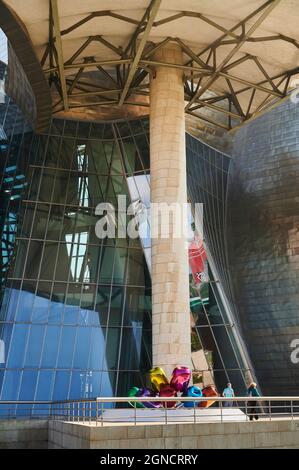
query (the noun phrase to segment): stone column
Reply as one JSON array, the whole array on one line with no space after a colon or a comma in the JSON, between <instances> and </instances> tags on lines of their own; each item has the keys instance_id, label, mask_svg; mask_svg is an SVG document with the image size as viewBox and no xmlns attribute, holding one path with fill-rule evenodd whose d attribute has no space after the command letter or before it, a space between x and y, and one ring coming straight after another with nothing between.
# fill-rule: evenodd
<instances>
[{"instance_id":1,"label":"stone column","mask_svg":"<svg viewBox=\"0 0 299 470\"><path fill-rule=\"evenodd\" d=\"M161 366L169 376L173 369L177 365L191 366L191 354L188 261L187 241L184 235L179 238L173 238L174 224L170 222L170 231L169 238L152 238L152 317L153 339L153 366ZM151 203L183 204L187 202L186 178L185 120L183 79L181 70L162 66L157 66L153 72L150 88L150 142L151 164ZM165 63L182 63L182 50L177 44L170 44L158 51L153 59ZM152 210L152 229L157 222Z\"/></svg>"}]
</instances>

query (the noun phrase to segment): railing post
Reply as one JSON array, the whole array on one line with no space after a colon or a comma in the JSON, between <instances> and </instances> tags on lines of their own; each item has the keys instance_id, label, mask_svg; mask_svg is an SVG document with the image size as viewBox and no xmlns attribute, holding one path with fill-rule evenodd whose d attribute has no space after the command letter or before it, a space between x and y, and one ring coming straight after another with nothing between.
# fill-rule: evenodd
<instances>
[{"instance_id":1,"label":"railing post","mask_svg":"<svg viewBox=\"0 0 299 470\"><path fill-rule=\"evenodd\" d=\"M194 425L196 422L196 403L194 400L193 404L194 412Z\"/></svg>"},{"instance_id":2,"label":"railing post","mask_svg":"<svg viewBox=\"0 0 299 470\"><path fill-rule=\"evenodd\" d=\"M96 400L96 426L98 426L98 400Z\"/></svg>"},{"instance_id":3,"label":"railing post","mask_svg":"<svg viewBox=\"0 0 299 470\"><path fill-rule=\"evenodd\" d=\"M137 416L136 405L137 404L135 400L134 402L134 423L136 427Z\"/></svg>"},{"instance_id":4,"label":"railing post","mask_svg":"<svg viewBox=\"0 0 299 470\"><path fill-rule=\"evenodd\" d=\"M102 401L101 404L101 425L103 428L104 421L103 423L104 414L103 410L104 406L103 408L104 403Z\"/></svg>"},{"instance_id":5,"label":"railing post","mask_svg":"<svg viewBox=\"0 0 299 470\"><path fill-rule=\"evenodd\" d=\"M269 410L270 422L272 419L272 411L271 406L271 402L269 399Z\"/></svg>"},{"instance_id":6,"label":"railing post","mask_svg":"<svg viewBox=\"0 0 299 470\"><path fill-rule=\"evenodd\" d=\"M246 399L245 402L245 407L246 421L248 421L248 408L247 410L248 406L248 403Z\"/></svg>"},{"instance_id":7,"label":"railing post","mask_svg":"<svg viewBox=\"0 0 299 470\"><path fill-rule=\"evenodd\" d=\"M220 405L220 410L221 418L221 422L223 422L223 409L222 402L221 399L219 403Z\"/></svg>"},{"instance_id":8,"label":"railing post","mask_svg":"<svg viewBox=\"0 0 299 470\"><path fill-rule=\"evenodd\" d=\"M294 418L293 403L293 400L291 400L291 413L292 421Z\"/></svg>"},{"instance_id":9,"label":"railing post","mask_svg":"<svg viewBox=\"0 0 299 470\"><path fill-rule=\"evenodd\" d=\"M167 403L168 402L164 401L165 413L165 424L168 424L168 420L167 417L168 419L167 414Z\"/></svg>"}]
</instances>

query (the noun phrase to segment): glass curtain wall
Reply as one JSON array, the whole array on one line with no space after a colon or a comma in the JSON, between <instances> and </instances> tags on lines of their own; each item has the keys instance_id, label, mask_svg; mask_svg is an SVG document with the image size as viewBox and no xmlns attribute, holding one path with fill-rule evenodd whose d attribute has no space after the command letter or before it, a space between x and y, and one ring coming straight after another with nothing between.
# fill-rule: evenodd
<instances>
[{"instance_id":1,"label":"glass curtain wall","mask_svg":"<svg viewBox=\"0 0 299 470\"><path fill-rule=\"evenodd\" d=\"M228 177L231 159L227 156L203 143L190 135L186 133L187 159L187 184L189 197L193 203L203 203L203 235L208 257L209 271L209 280L198 285L191 281L190 288L193 319L192 337L193 361L196 375L195 381L199 383L205 383L213 380L221 392L228 382L232 383L235 390L240 396L245 394L249 369L236 338L236 325L223 303L223 292L231 301L230 290L230 283L227 265L226 235L227 191ZM204 356L208 365L208 370L202 370L205 365ZM192 298L200 297L201 301L193 302Z\"/></svg>"},{"instance_id":2,"label":"glass curtain wall","mask_svg":"<svg viewBox=\"0 0 299 470\"><path fill-rule=\"evenodd\" d=\"M95 233L95 225L99 218L95 213L95 207L102 202L110 203L117 208L117 195L124 194L129 198L126 176L137 171L142 164L142 156L136 144L127 146L125 158L117 125L55 120L46 135L15 134L2 150L3 161L12 152L14 139L23 157L18 168L22 167L24 192L17 211L18 221L14 230L14 252L6 278L0 318L1 324L2 358L0 378L2 400L55 400L71 398L117 395L125 395L132 384L145 385L145 373L151 366L151 324L150 279L139 239L116 238L98 239ZM140 121L140 129L128 127L127 142L144 139L145 132ZM12 164L5 166L6 173ZM137 133L133 140L132 132Z\"/></svg>"},{"instance_id":3,"label":"glass curtain wall","mask_svg":"<svg viewBox=\"0 0 299 470\"><path fill-rule=\"evenodd\" d=\"M117 238L99 239L95 233L95 226L100 217L95 215L95 207L102 201L117 207L117 195L127 195L127 203L142 201L148 204L150 163L148 118L111 124L82 122L54 119L48 132L43 135L34 135L24 124L16 107L7 100L1 109L1 122L7 138L1 140L2 184L1 188L6 217L1 219L2 241L2 274L3 298L0 317L1 344L0 381L2 400L54 400L102 395L125 395L131 385L146 386L146 372L151 366L151 296L147 254L149 239ZM210 272L210 281L202 283L200 290L193 283L190 274L190 295L192 315L192 356L195 369L194 382L204 386L214 382L220 390L230 379L237 389L243 387L244 367L231 333L232 326L226 317L218 292L217 281ZM187 154L188 192L192 201L208 204L209 210L225 214L226 179L230 160L187 134ZM215 220L209 229L221 238L224 219ZM196 296L202 298L198 303L191 302ZM10 237L10 243L3 243Z\"/></svg>"}]
</instances>

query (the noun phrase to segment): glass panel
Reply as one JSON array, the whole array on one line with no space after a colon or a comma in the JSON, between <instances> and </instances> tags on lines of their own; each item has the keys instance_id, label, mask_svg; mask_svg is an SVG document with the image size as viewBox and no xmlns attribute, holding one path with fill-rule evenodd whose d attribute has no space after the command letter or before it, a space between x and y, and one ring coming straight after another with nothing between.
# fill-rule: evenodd
<instances>
[{"instance_id":1,"label":"glass panel","mask_svg":"<svg viewBox=\"0 0 299 470\"><path fill-rule=\"evenodd\" d=\"M114 372L103 372L101 375L101 389L100 396L108 397L110 396L114 396L116 391L115 389L116 387L116 373ZM107 408L108 407L112 406L107 404Z\"/></svg>"},{"instance_id":2,"label":"glass panel","mask_svg":"<svg viewBox=\"0 0 299 470\"><path fill-rule=\"evenodd\" d=\"M21 278L23 275L26 258L28 246L28 241L26 240L18 240L16 244L16 254L14 262L14 266L13 264L11 269L12 275L12 277L19 278Z\"/></svg>"},{"instance_id":3,"label":"glass panel","mask_svg":"<svg viewBox=\"0 0 299 470\"><path fill-rule=\"evenodd\" d=\"M132 383L134 386L142 388L147 386L146 375L145 373L135 372L130 372L127 371L123 372L119 372L118 384L117 395L120 396L127 396L128 394L128 390L132 387Z\"/></svg>"},{"instance_id":4,"label":"glass panel","mask_svg":"<svg viewBox=\"0 0 299 470\"><path fill-rule=\"evenodd\" d=\"M120 344L120 332L121 332L120 328L109 328L108 331L106 347L106 354L107 366L108 370L113 370L117 369L119 352Z\"/></svg>"},{"instance_id":5,"label":"glass panel","mask_svg":"<svg viewBox=\"0 0 299 470\"><path fill-rule=\"evenodd\" d=\"M140 250L134 249L130 249L129 252L128 266L127 283L133 285L138 285L140 286L145 285L145 274L146 264L143 252Z\"/></svg>"},{"instance_id":6,"label":"glass panel","mask_svg":"<svg viewBox=\"0 0 299 470\"><path fill-rule=\"evenodd\" d=\"M48 298L46 298L36 295L34 299L34 304L33 308L31 321L34 322L38 323L42 322L44 323L48 321L49 309L50 302ZM49 283L43 283L47 285L46 289L52 285ZM39 288L40 288L42 283L39 283ZM50 295L49 293L47 294L46 292L46 295Z\"/></svg>"},{"instance_id":7,"label":"glass panel","mask_svg":"<svg viewBox=\"0 0 299 470\"><path fill-rule=\"evenodd\" d=\"M107 286L99 285L97 289L96 302L95 308L98 313L98 318L100 325L105 326L106 326L108 318L109 311L110 297L110 290L111 290L110 286Z\"/></svg>"},{"instance_id":8,"label":"glass panel","mask_svg":"<svg viewBox=\"0 0 299 470\"><path fill-rule=\"evenodd\" d=\"M4 301L3 301L1 309L1 320L5 320L10 321L14 320L17 310L19 302L19 298L21 294L21 291L17 289L13 288L9 289L7 289L5 293L7 296L7 304L6 306ZM16 287L20 285L18 281L13 281L15 282L11 285L16 286ZM18 284L15 283L18 282Z\"/></svg>"},{"instance_id":9,"label":"glass panel","mask_svg":"<svg viewBox=\"0 0 299 470\"><path fill-rule=\"evenodd\" d=\"M107 364L106 367L104 362L105 346L105 341L106 329L98 327L99 328L93 328L91 329L90 352L88 368L91 369L100 369L102 368L107 369Z\"/></svg>"},{"instance_id":10,"label":"glass panel","mask_svg":"<svg viewBox=\"0 0 299 470\"><path fill-rule=\"evenodd\" d=\"M44 401L51 400L52 396L52 392L54 375L53 371L45 370L44 371L40 371L38 379L36 394L35 399L37 401Z\"/></svg>"},{"instance_id":11,"label":"glass panel","mask_svg":"<svg viewBox=\"0 0 299 470\"><path fill-rule=\"evenodd\" d=\"M133 138L131 136L130 138L122 139L122 144L125 155L125 160L124 158L126 173L127 173L131 174L135 172L143 170L143 168L141 162L136 145Z\"/></svg>"},{"instance_id":12,"label":"glass panel","mask_svg":"<svg viewBox=\"0 0 299 470\"><path fill-rule=\"evenodd\" d=\"M120 326L122 323L123 311L124 289L122 286L118 287L119 286L113 286L111 294L110 306L109 321L109 325L112 326Z\"/></svg>"},{"instance_id":13,"label":"glass panel","mask_svg":"<svg viewBox=\"0 0 299 470\"><path fill-rule=\"evenodd\" d=\"M41 266L40 271L40 279L47 280L52 280L53 278L56 259L57 251L57 243L53 242L45 242L44 246ZM40 253L40 251L41 247L39 247L39 250L36 255L37 257ZM31 260L30 256L28 259L30 259L33 263L34 265L35 260Z\"/></svg>"},{"instance_id":14,"label":"glass panel","mask_svg":"<svg viewBox=\"0 0 299 470\"><path fill-rule=\"evenodd\" d=\"M13 324L6 324L0 323L0 368L2 368L6 367L7 357L7 356L9 349L11 337L12 332Z\"/></svg>"},{"instance_id":15,"label":"glass panel","mask_svg":"<svg viewBox=\"0 0 299 470\"><path fill-rule=\"evenodd\" d=\"M130 288L128 287L126 291L126 297L124 319L124 325L128 326L132 326L132 324L137 324L140 326L142 326L146 316L148 316L148 309L150 308L150 304L147 301L144 288Z\"/></svg>"},{"instance_id":16,"label":"glass panel","mask_svg":"<svg viewBox=\"0 0 299 470\"><path fill-rule=\"evenodd\" d=\"M100 282L110 282L112 278L113 270L113 266L114 254L115 250L111 247L104 246L106 247L103 247L101 264L100 275Z\"/></svg>"},{"instance_id":17,"label":"glass panel","mask_svg":"<svg viewBox=\"0 0 299 470\"><path fill-rule=\"evenodd\" d=\"M100 383L100 374L92 371L73 371L72 376L70 390L70 399L91 398L95 398L93 397L99 396L100 386L99 381ZM89 407L86 405L86 409Z\"/></svg>"},{"instance_id":18,"label":"glass panel","mask_svg":"<svg viewBox=\"0 0 299 470\"><path fill-rule=\"evenodd\" d=\"M68 399L68 395L70 379L70 372L68 371L62 371L58 370L55 375L55 379L53 395L53 401L59 400L63 400Z\"/></svg>"},{"instance_id":19,"label":"glass panel","mask_svg":"<svg viewBox=\"0 0 299 470\"><path fill-rule=\"evenodd\" d=\"M20 324L15 324L13 329L13 333L12 338L10 345L10 349L8 353L8 358L7 367L11 368L15 367L20 368L23 366L24 356L25 349L27 341L28 325Z\"/></svg>"},{"instance_id":20,"label":"glass panel","mask_svg":"<svg viewBox=\"0 0 299 470\"><path fill-rule=\"evenodd\" d=\"M226 369L232 368L238 368L239 366L237 361L231 344L228 336L226 328L223 326L213 326L213 331L218 347L221 352L222 357L226 367Z\"/></svg>"},{"instance_id":21,"label":"glass panel","mask_svg":"<svg viewBox=\"0 0 299 470\"><path fill-rule=\"evenodd\" d=\"M58 360L58 367L64 368L68 368L72 367L73 353L76 335L76 327L63 326L61 333L60 348Z\"/></svg>"},{"instance_id":22,"label":"glass panel","mask_svg":"<svg viewBox=\"0 0 299 470\"><path fill-rule=\"evenodd\" d=\"M150 167L150 163L149 146L146 137L143 135L136 135L135 137L135 141L137 145L138 151L139 149L139 154L141 158L143 164L143 168L145 169L149 169Z\"/></svg>"},{"instance_id":23,"label":"glass panel","mask_svg":"<svg viewBox=\"0 0 299 470\"><path fill-rule=\"evenodd\" d=\"M21 371L9 370L5 372L2 391L1 398L1 400L8 400L12 401L18 399Z\"/></svg>"},{"instance_id":24,"label":"glass panel","mask_svg":"<svg viewBox=\"0 0 299 470\"><path fill-rule=\"evenodd\" d=\"M115 250L114 259L113 282L117 284L120 283L124 283L125 272L127 256L127 249L125 248L119 248L115 247L114 252Z\"/></svg>"},{"instance_id":25,"label":"glass panel","mask_svg":"<svg viewBox=\"0 0 299 470\"><path fill-rule=\"evenodd\" d=\"M73 366L73 368L86 369L88 365L89 352L90 348L90 342L91 328L87 327L78 327L77 333L75 351Z\"/></svg>"},{"instance_id":26,"label":"glass panel","mask_svg":"<svg viewBox=\"0 0 299 470\"><path fill-rule=\"evenodd\" d=\"M19 399L21 401L33 400L34 398L37 380L37 371L34 371L28 370L23 372L21 385Z\"/></svg>"},{"instance_id":27,"label":"glass panel","mask_svg":"<svg viewBox=\"0 0 299 470\"><path fill-rule=\"evenodd\" d=\"M60 233L62 228L63 216L63 208L60 206L53 205L50 210L48 225L47 230L47 235L46 235L48 240L59 240L60 238Z\"/></svg>"},{"instance_id":28,"label":"glass panel","mask_svg":"<svg viewBox=\"0 0 299 470\"><path fill-rule=\"evenodd\" d=\"M134 326L134 328L123 328L122 334L122 338L120 360L120 369L125 370L140 369L140 359L142 343L142 328Z\"/></svg>"},{"instance_id":29,"label":"glass panel","mask_svg":"<svg viewBox=\"0 0 299 470\"><path fill-rule=\"evenodd\" d=\"M45 337L42 357L41 362L41 367L46 368L56 367L57 356L59 347L59 343L61 328L57 326L48 325L46 329L46 333Z\"/></svg>"},{"instance_id":30,"label":"glass panel","mask_svg":"<svg viewBox=\"0 0 299 470\"><path fill-rule=\"evenodd\" d=\"M31 325L30 331L28 339L27 350L24 367L38 367L40 362L42 348L44 336L45 327L40 325Z\"/></svg>"}]
</instances>

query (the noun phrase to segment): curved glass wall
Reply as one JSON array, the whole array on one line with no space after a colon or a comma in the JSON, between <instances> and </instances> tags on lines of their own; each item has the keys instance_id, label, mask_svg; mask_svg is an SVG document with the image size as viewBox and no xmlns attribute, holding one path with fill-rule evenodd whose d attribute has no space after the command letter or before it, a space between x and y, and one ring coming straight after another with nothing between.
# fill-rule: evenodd
<instances>
[{"instance_id":1,"label":"curved glass wall","mask_svg":"<svg viewBox=\"0 0 299 470\"><path fill-rule=\"evenodd\" d=\"M196 380L200 383L213 380L220 391L226 386L227 382L232 383L236 393L244 395L251 371L236 323L235 318L231 313L230 281L227 266L226 243L226 222L228 177L231 159L226 155L212 148L186 133L187 159L187 185L189 197L193 203L198 202L203 204L203 233L209 267L209 282L204 282L199 286L191 284L191 304L193 316L192 346L193 350L193 364L198 376ZM209 371L202 371L201 365L204 361L203 350ZM192 297L201 298L200 302L192 302ZM196 348L203 352L198 353Z\"/></svg>"},{"instance_id":2,"label":"curved glass wall","mask_svg":"<svg viewBox=\"0 0 299 470\"><path fill-rule=\"evenodd\" d=\"M4 294L0 316L1 325L2 357L0 376L1 400L53 400L104 395L124 395L132 384L145 385L144 376L151 364L150 278L139 239L119 238L98 239L94 230L99 217L95 215L95 207L102 202L116 204L118 194L127 195L130 203L126 177L148 166L148 143L142 122L122 126L58 120L53 120L49 133L42 135L14 132L4 123L3 128L12 137L2 144L1 160L7 162L3 171L2 191L9 196L8 218L2 220L2 232L10 232L1 238L12 236L11 245L15 247L13 257L8 264L2 250L2 264L10 265L6 269ZM15 198L16 182L24 194ZM5 113L11 104L7 103L2 110L2 117ZM15 159L14 149L18 149L18 166ZM12 165L16 176L11 179ZM142 147L137 145L142 139Z\"/></svg>"},{"instance_id":3,"label":"curved glass wall","mask_svg":"<svg viewBox=\"0 0 299 470\"><path fill-rule=\"evenodd\" d=\"M147 239L117 238L100 240L95 233L96 221L95 208L101 202L111 203L116 207L118 194L127 195L127 202L147 201L149 192L149 154L148 119L109 124L70 121L54 119L48 133L43 135L34 135L24 124L20 128L20 116L13 104L7 100L1 112L3 127L7 135L1 142L2 162L7 162L2 170L2 189L6 218L2 218L2 240L12 237L5 251L2 244L2 259L3 299L0 318L2 353L0 376L1 400L54 400L102 395L124 395L132 384L146 386L146 373L151 365L151 298L147 251L150 247ZM190 282L193 319L192 338L192 357L195 370L193 381L203 386L214 382L220 390L230 380L238 391L244 390L244 366L241 362L239 351L231 334L231 326L219 297L217 283L210 272L210 280L201 284L200 290ZM209 203L209 210L215 210L215 206L206 200L216 188L211 184L214 168L205 156L206 146L187 135L188 191L194 202ZM214 158L223 165L222 190L224 195L229 160L219 152ZM199 186L194 189L194 175ZM200 302L192 302L199 296ZM197 146L202 144L202 152Z\"/></svg>"},{"instance_id":4,"label":"curved glass wall","mask_svg":"<svg viewBox=\"0 0 299 470\"><path fill-rule=\"evenodd\" d=\"M1 244L0 265L0 400L53 400L115 395L125 395L132 385L145 386L147 373L151 365L151 312L150 237L139 234L135 239L118 237L101 239L96 236L95 227L99 219L95 213L98 203L110 203L116 208L115 218L118 222L117 201L119 195L126 195L126 208L132 201L136 210L140 201L148 207L150 190L149 123L147 118L123 122L101 123L53 119L49 130L40 136L34 133L15 104L4 92L4 86L0 92L0 187L1 195L0 218ZM231 331L232 327L219 293L219 280L225 285L225 265L220 240L224 231L226 206L225 196L229 158L187 135L187 168L188 192L192 202L203 202L208 212L209 263L215 263L221 276L215 278L215 271L210 269L209 279L196 286L190 277L191 308L193 316L192 329L192 357L194 368L194 382L200 385L215 383L220 390L230 380L237 390L243 390L245 367ZM7 78L6 65L0 61L0 80Z\"/></svg>"}]
</instances>

